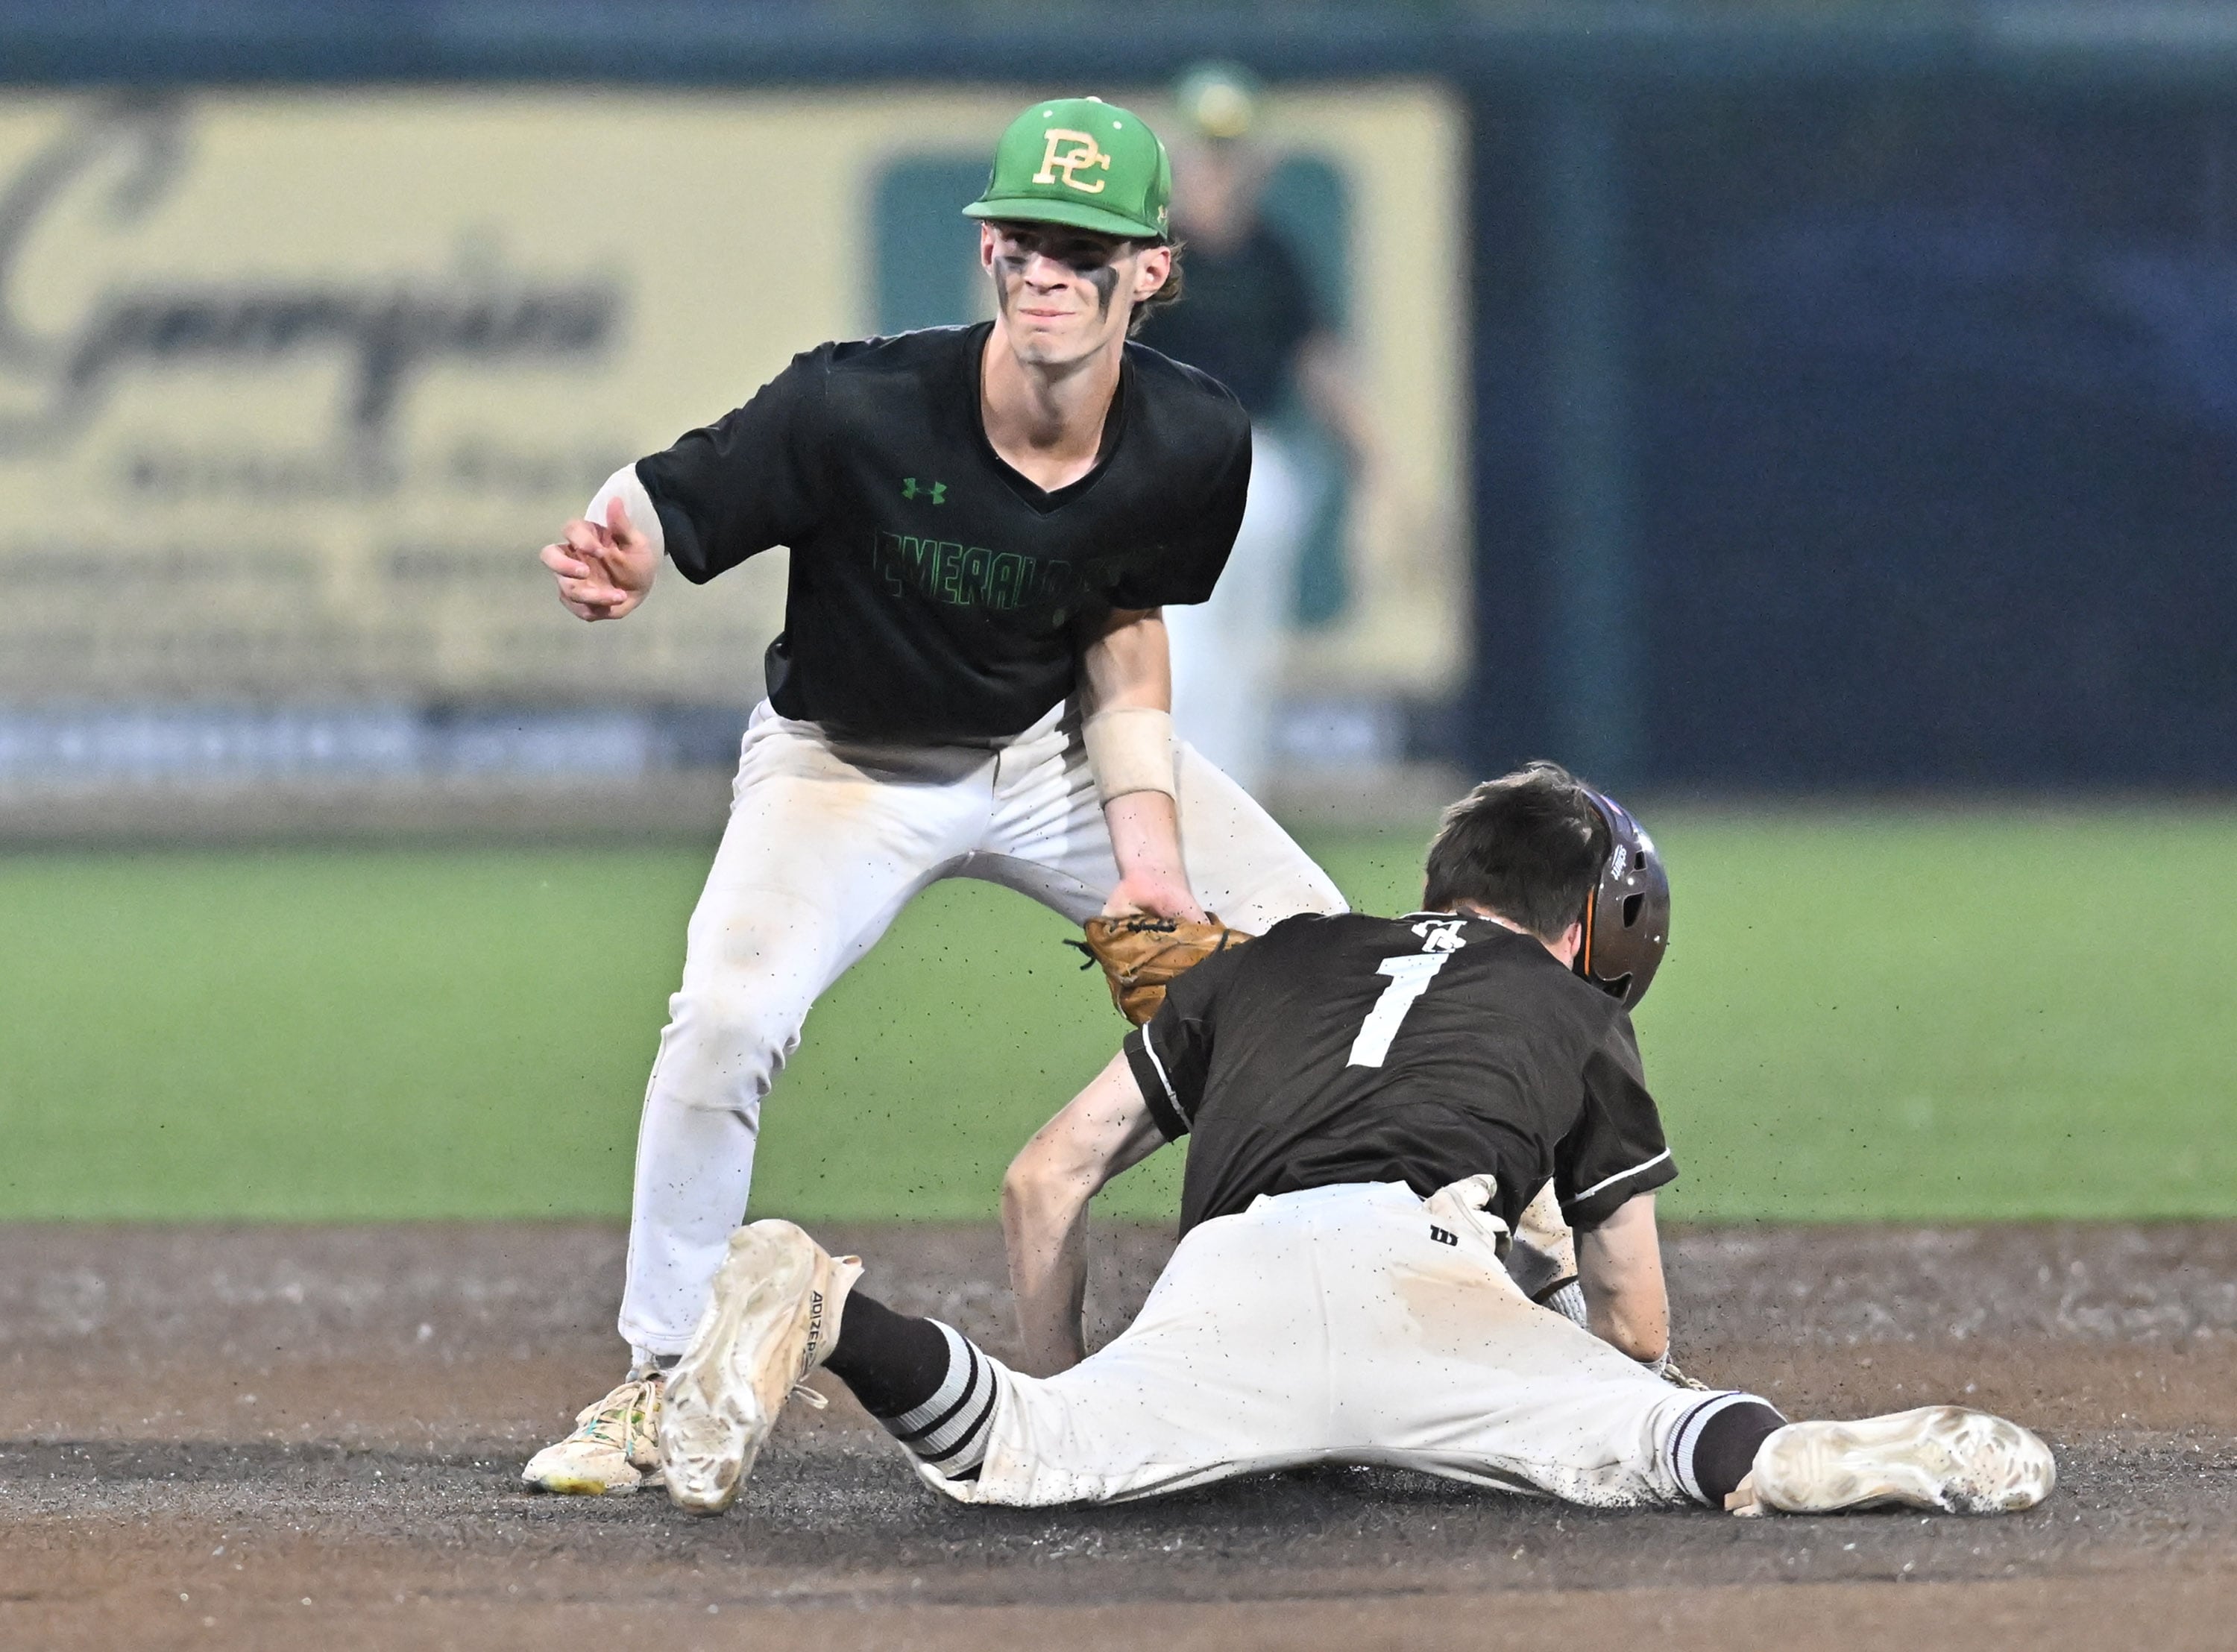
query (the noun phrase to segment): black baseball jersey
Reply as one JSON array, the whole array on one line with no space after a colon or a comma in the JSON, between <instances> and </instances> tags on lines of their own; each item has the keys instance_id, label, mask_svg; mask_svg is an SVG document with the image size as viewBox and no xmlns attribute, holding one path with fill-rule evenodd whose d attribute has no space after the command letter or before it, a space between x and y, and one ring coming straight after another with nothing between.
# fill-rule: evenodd
<instances>
[{"instance_id":1,"label":"black baseball jersey","mask_svg":"<svg viewBox=\"0 0 2237 1652\"><path fill-rule=\"evenodd\" d=\"M1127 345L1097 465L1083 479L1050 493L1032 484L995 455L981 420L980 365L992 323L823 346L802 354L744 405L635 467L660 517L669 557L687 578L700 583L777 543L791 547L785 629L769 650L768 694L775 711L863 737L934 741L995 739L1026 729L1072 689L1079 643L1112 611L1200 602L1211 594L1241 523L1250 462L1247 415L1214 380L1138 345Z\"/></svg>"},{"instance_id":2,"label":"black baseball jersey","mask_svg":"<svg viewBox=\"0 0 2237 1652\"><path fill-rule=\"evenodd\" d=\"M1440 912L1391 919L1360 914L1291 917L1249 945L1211 957L1176 980L1152 1022L1129 1036L1125 1048L1136 1081L1168 1140L1190 1133L1181 1228L1245 1208L1255 1197L1340 1183L1402 1181L1423 1196L1469 1175L1490 1172L1499 1181L1494 1210L1511 1226L1548 1178L1572 1226L1592 1228L1633 1195L1670 1181L1676 1174L1641 1068L1630 1018L1619 1003L1563 967L1537 940L1488 921Z\"/></svg>"}]
</instances>

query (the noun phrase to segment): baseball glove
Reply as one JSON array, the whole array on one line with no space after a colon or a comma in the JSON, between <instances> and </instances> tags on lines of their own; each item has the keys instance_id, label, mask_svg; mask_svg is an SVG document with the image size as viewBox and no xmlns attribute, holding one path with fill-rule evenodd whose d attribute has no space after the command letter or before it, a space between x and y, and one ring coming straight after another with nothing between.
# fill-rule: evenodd
<instances>
[{"instance_id":1,"label":"baseball glove","mask_svg":"<svg viewBox=\"0 0 2237 1652\"><path fill-rule=\"evenodd\" d=\"M1085 940L1068 943L1104 969L1116 1008L1137 1026L1150 1021L1162 1004L1167 985L1182 973L1210 956L1252 938L1247 933L1227 927L1211 914L1203 922L1135 913L1093 917L1085 922Z\"/></svg>"}]
</instances>

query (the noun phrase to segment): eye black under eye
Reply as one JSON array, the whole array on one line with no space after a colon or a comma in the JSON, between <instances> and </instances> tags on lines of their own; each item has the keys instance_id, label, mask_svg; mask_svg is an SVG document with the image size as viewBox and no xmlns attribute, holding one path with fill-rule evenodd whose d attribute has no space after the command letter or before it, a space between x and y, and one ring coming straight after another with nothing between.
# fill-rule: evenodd
<instances>
[{"instance_id":1,"label":"eye black under eye","mask_svg":"<svg viewBox=\"0 0 2237 1652\"><path fill-rule=\"evenodd\" d=\"M1104 248L1092 243L1053 243L1020 239L1013 240L1013 255L1022 260L1037 253L1079 271L1090 271L1103 267L1112 261L1112 254Z\"/></svg>"}]
</instances>

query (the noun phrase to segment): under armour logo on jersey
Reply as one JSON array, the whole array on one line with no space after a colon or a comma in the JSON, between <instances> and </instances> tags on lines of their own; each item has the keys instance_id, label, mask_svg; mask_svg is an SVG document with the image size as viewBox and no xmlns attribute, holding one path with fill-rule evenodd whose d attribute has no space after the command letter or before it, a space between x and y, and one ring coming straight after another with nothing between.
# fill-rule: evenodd
<instances>
[{"instance_id":1,"label":"under armour logo on jersey","mask_svg":"<svg viewBox=\"0 0 2237 1652\"><path fill-rule=\"evenodd\" d=\"M1083 182L1074 173L1099 168L1108 173L1112 157L1101 151L1094 137L1087 133L1053 128L1045 132L1046 142L1044 159L1039 171L1033 175L1032 182L1046 185L1059 181L1055 174L1061 170L1063 184L1082 193L1102 193L1106 184L1103 179ZM1060 144L1072 146L1060 150Z\"/></svg>"},{"instance_id":2,"label":"under armour logo on jersey","mask_svg":"<svg viewBox=\"0 0 2237 1652\"><path fill-rule=\"evenodd\" d=\"M1411 925L1413 932L1422 938L1424 952L1448 953L1460 950L1467 944L1460 932L1464 919L1432 919Z\"/></svg>"},{"instance_id":3,"label":"under armour logo on jersey","mask_svg":"<svg viewBox=\"0 0 2237 1652\"><path fill-rule=\"evenodd\" d=\"M1435 1242L1456 1247L1458 1243L1456 1235L1447 1230L1432 1224L1429 1228L1429 1235Z\"/></svg>"},{"instance_id":4,"label":"under armour logo on jersey","mask_svg":"<svg viewBox=\"0 0 2237 1652\"><path fill-rule=\"evenodd\" d=\"M922 494L928 494L932 505L944 505L947 484L936 481L922 486L914 476L903 478L901 491L905 499L914 500Z\"/></svg>"}]
</instances>

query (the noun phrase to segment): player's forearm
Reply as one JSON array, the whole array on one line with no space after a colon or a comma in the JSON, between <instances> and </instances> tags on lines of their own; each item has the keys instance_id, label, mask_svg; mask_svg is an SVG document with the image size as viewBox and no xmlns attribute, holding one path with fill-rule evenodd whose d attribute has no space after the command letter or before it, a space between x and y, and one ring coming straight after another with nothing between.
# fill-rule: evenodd
<instances>
[{"instance_id":1,"label":"player's forearm","mask_svg":"<svg viewBox=\"0 0 2237 1652\"><path fill-rule=\"evenodd\" d=\"M1145 911L1165 917L1202 918L1185 869L1178 827L1177 749L1170 715L1171 679L1166 632L1158 610L1114 614L1104 631L1081 649L1081 686L1084 740L1104 807L1119 879L1106 911Z\"/></svg>"},{"instance_id":2,"label":"player's forearm","mask_svg":"<svg viewBox=\"0 0 2237 1652\"><path fill-rule=\"evenodd\" d=\"M1185 892L1189 883L1180 844L1177 805L1173 797L1160 792L1143 791L1122 794L1105 802L1104 812L1122 883L1131 886L1170 886Z\"/></svg>"},{"instance_id":3,"label":"player's forearm","mask_svg":"<svg viewBox=\"0 0 2237 1652\"><path fill-rule=\"evenodd\" d=\"M1669 1310L1651 1193L1630 1199L1599 1227L1580 1233L1576 1241L1580 1284L1586 1298L1589 1330L1633 1358L1647 1363L1661 1359L1669 1350Z\"/></svg>"},{"instance_id":4,"label":"player's forearm","mask_svg":"<svg viewBox=\"0 0 2237 1652\"><path fill-rule=\"evenodd\" d=\"M1001 1201L1006 1246L1029 1372L1046 1375L1067 1368L1086 1356L1081 1323L1086 1271L1086 1219L1089 1202L1107 1181L1156 1150L1164 1140L1122 1050L1020 1151L1005 1176Z\"/></svg>"},{"instance_id":5,"label":"player's forearm","mask_svg":"<svg viewBox=\"0 0 2237 1652\"><path fill-rule=\"evenodd\" d=\"M1012 1281L1020 1321L1026 1372L1046 1376L1068 1368L1086 1356L1082 1323L1086 1270L1086 1212L1092 1188L1075 1179L1052 1176L1014 1166L1002 1189L1002 1216Z\"/></svg>"}]
</instances>

